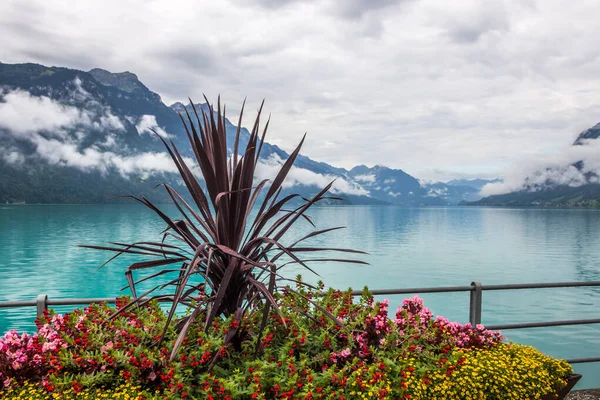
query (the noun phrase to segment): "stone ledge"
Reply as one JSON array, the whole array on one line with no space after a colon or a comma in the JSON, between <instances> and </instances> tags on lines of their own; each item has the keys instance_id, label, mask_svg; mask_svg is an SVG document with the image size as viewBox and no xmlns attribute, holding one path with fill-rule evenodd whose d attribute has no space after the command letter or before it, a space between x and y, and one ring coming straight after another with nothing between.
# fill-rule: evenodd
<instances>
[{"instance_id":1,"label":"stone ledge","mask_svg":"<svg viewBox=\"0 0 600 400\"><path fill-rule=\"evenodd\" d=\"M565 399L566 400L595 400L600 399L600 389L591 389L587 390L579 390L571 392Z\"/></svg>"}]
</instances>

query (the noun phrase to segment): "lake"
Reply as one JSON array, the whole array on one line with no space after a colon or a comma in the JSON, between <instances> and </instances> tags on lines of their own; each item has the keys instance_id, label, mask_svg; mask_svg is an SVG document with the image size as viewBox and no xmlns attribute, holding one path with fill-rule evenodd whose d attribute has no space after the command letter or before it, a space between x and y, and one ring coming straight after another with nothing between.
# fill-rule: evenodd
<instances>
[{"instance_id":1,"label":"lake","mask_svg":"<svg viewBox=\"0 0 600 400\"><path fill-rule=\"evenodd\" d=\"M317 207L309 213L319 228L346 226L345 230L335 231L312 242L320 245L361 249L370 254L362 257L369 265L323 263L314 267L328 287L361 289L365 284L374 289L435 286L467 285L476 280L489 284L600 280L600 211L577 209L510 209L465 207L415 208L371 206ZM46 293L51 298L114 297L126 283L123 272L136 257L123 257L101 269L96 268L109 257L109 253L79 248L75 244L103 244L109 241L128 242L159 239L164 224L142 205L0 205L0 300L32 300L40 293ZM483 324L508 323L600 317L600 287L483 292ZM504 335L514 341L532 345L553 356L568 358L600 356L600 324L594 325L504 331ZM469 293L423 295L426 304L435 313L463 323L468 321ZM32 331L36 311L32 308L0 309L0 331L11 329ZM600 363L575 365L576 371L585 374L577 388L600 387ZM291 240L310 230L307 224L295 228L287 237ZM288 270L287 275L302 273L307 281L319 280L296 267ZM395 310L402 296L390 296L390 309ZM164 204L167 214L174 214L174 208Z\"/></svg>"}]
</instances>

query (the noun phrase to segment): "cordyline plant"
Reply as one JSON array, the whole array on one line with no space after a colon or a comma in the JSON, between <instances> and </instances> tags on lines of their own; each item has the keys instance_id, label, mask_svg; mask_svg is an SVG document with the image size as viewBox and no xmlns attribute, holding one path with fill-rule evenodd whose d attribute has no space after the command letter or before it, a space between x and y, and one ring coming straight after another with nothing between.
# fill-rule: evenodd
<instances>
[{"instance_id":1,"label":"cordyline plant","mask_svg":"<svg viewBox=\"0 0 600 400\"><path fill-rule=\"evenodd\" d=\"M283 287L281 281L293 281L303 285L308 284L283 277L279 271L283 266L294 262L315 273L306 263L320 261L363 263L363 261L334 258L304 258L300 254L327 251L337 251L347 253L365 253L350 249L310 247L303 244L305 240L343 227L316 230L285 246L280 240L298 220L303 219L314 225L305 212L320 200L338 198L325 196L333 183L328 184L310 200L293 193L280 199L283 184L303 144L305 136L281 167L273 181L263 180L255 184L256 170L269 123L266 123L259 138L262 103L245 149L239 154L240 134L244 105L240 113L235 139L233 153L229 156L227 146L225 108L221 111L220 97L216 112L206 98L208 113L202 108L199 113L191 100L192 116L187 109L180 116L205 184L206 192L172 141L159 137L163 142L193 200L193 207L170 185L162 184L181 215L181 219L172 219L146 198L131 197L153 210L168 226L161 242L111 243L114 247L90 246L85 247L117 252L107 263L124 253L154 256L158 259L130 264L125 273L134 299L116 312L157 299L171 301L172 305L163 332L163 338L175 314L176 309L181 303L192 307L192 312L175 324L179 334L172 351L171 360L175 356L194 320L204 317L204 329L208 330L217 316L232 317L234 327L247 313L262 312L262 321L257 333L260 339L272 307L281 314L274 297L275 292ZM136 294L135 284L177 270L177 277L140 295ZM181 263L179 269L162 269L134 282L133 271L167 266ZM153 291L168 287L174 288L172 294L149 296ZM238 333L236 328L228 332L225 342L232 342ZM199 274L204 282L191 285L190 277ZM177 246L164 243L167 236L181 243ZM286 205L297 204L299 199L301 204L292 210L284 209ZM207 288L205 301L195 302ZM283 263L278 261L285 256L291 259ZM251 214L257 209L256 216L251 219ZM324 313L338 321L323 308ZM299 294L287 286L287 290Z\"/></svg>"}]
</instances>

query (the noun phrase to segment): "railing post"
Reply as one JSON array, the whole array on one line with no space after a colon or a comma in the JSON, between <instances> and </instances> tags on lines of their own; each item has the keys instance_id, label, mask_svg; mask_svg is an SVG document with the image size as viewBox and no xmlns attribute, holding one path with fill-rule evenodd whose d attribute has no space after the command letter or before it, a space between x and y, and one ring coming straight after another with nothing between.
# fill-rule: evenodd
<instances>
[{"instance_id":1,"label":"railing post","mask_svg":"<svg viewBox=\"0 0 600 400\"><path fill-rule=\"evenodd\" d=\"M469 319L470 323L474 326L481 323L482 305L482 283L477 281L470 284L473 286L473 290L470 293L470 312Z\"/></svg>"},{"instance_id":2,"label":"railing post","mask_svg":"<svg viewBox=\"0 0 600 400\"><path fill-rule=\"evenodd\" d=\"M36 303L37 313L37 317L42 317L44 313L45 310L47 310L47 303L48 295L46 294L40 294L37 296Z\"/></svg>"}]
</instances>

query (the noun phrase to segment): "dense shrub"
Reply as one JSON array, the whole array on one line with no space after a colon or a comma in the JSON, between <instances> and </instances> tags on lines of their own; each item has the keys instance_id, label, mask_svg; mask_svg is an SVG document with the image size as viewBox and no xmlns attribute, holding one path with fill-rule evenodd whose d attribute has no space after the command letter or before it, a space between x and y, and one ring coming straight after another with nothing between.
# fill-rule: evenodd
<instances>
[{"instance_id":1,"label":"dense shrub","mask_svg":"<svg viewBox=\"0 0 600 400\"><path fill-rule=\"evenodd\" d=\"M564 378L571 373L571 367L565 362L552 359L529 347L503 342L500 333L490 331L481 326L461 325L433 315L418 298L406 299L391 320L388 316L388 301L377 302L366 292L354 302L350 293L330 290L324 296L300 286L293 291L286 290L275 298L283 315L273 311L259 344L256 332L262 319L259 312L248 315L240 322L232 319L216 319L205 334L202 329L191 329L174 361L168 361L177 334L173 327L166 333L167 340L156 346L166 315L155 302L109 319L114 309L105 305L96 305L61 316L48 314L39 322L39 334L20 336L10 333L1 340L0 367L7 397L19 398L20 393L36 393L36 399L63 393L68 398L76 393L83 395L125 393L142 398L260 399L279 398L322 399L535 399L564 387ZM242 340L238 343L223 344L231 329L236 329Z\"/></svg>"}]
</instances>

